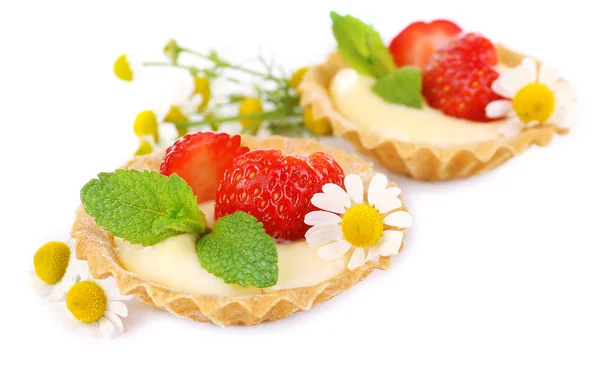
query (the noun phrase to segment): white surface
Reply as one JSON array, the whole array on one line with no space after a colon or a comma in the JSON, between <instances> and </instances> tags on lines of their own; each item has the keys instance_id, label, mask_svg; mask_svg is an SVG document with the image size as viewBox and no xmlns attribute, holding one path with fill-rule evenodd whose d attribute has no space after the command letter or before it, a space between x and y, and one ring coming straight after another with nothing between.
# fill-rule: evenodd
<instances>
[{"instance_id":1,"label":"white surface","mask_svg":"<svg viewBox=\"0 0 600 365\"><path fill-rule=\"evenodd\" d=\"M2 271L2 357L18 356L13 364L33 360L63 364L156 363L162 361L204 364L248 360L252 363L312 363L319 352L323 364L388 360L395 364L598 364L600 360L600 241L598 237L598 137L597 92L598 76L596 35L600 33L595 13L582 1L557 2L503 1L484 6L483 2L433 1L320 1L316 2L198 1L189 2L135 3L116 2L4 1L0 6L1 65L0 70L1 190L3 245ZM134 88L112 77L112 62L121 51L137 50L154 59L170 36L200 50L217 45L239 59L255 57L258 44L276 54L279 61L290 68L321 60L333 46L328 10L351 13L375 25L387 41L411 20L446 17L457 20L465 29L479 30L491 38L550 61L573 81L581 96L581 116L570 135L557 139L547 148L534 148L495 171L468 180L436 184L419 183L395 176L414 219L403 253L394 259L391 270L374 273L367 281L308 312L296 314L287 319L250 328L221 328L180 319L137 303L130 304L131 316L125 320L126 334L99 347L56 326L50 312L33 296L26 278L34 250L46 241L65 239L69 233L80 187L99 171L112 169L127 159L135 148L130 122L142 106L135 104ZM333 142L350 150L345 142Z\"/></svg>"}]
</instances>

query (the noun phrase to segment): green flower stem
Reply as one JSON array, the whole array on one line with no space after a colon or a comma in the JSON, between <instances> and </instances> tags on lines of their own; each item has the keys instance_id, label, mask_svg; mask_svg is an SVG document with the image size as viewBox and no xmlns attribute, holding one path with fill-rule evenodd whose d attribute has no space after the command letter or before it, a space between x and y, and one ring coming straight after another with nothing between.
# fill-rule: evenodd
<instances>
[{"instance_id":1,"label":"green flower stem","mask_svg":"<svg viewBox=\"0 0 600 365\"><path fill-rule=\"evenodd\" d=\"M185 48L179 48L179 52L188 53L207 60L214 62L217 66L222 67L233 69L240 71L269 80L281 83L287 82L287 79L280 78L244 67L243 66L235 65L223 60L217 56L218 57L212 57L208 55L189 49Z\"/></svg>"},{"instance_id":2,"label":"green flower stem","mask_svg":"<svg viewBox=\"0 0 600 365\"><path fill-rule=\"evenodd\" d=\"M206 68L199 68L194 66L190 66L178 64L173 64L165 62L145 62L141 64L143 65L141 66L155 67L172 67L182 69L189 71L194 75L199 72L205 74L209 74L214 71L213 70Z\"/></svg>"},{"instance_id":3,"label":"green flower stem","mask_svg":"<svg viewBox=\"0 0 600 365\"><path fill-rule=\"evenodd\" d=\"M205 119L201 121L194 121L186 123L176 123L177 127L189 127L215 124L219 124L232 121L236 121L242 119L256 119L263 120L271 118L287 116L299 116L303 114L296 112L287 113L282 110L273 110L275 111L270 111L255 113L242 114L224 117Z\"/></svg>"}]
</instances>

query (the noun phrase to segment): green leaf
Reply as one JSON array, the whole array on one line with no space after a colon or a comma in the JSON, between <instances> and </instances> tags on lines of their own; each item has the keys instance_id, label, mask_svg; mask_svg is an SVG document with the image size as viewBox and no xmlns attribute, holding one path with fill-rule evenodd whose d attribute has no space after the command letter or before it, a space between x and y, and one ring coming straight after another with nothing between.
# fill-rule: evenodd
<instances>
[{"instance_id":1,"label":"green leaf","mask_svg":"<svg viewBox=\"0 0 600 365\"><path fill-rule=\"evenodd\" d=\"M393 58L387 47L383 43L380 37L375 33L367 33L365 41L366 45L370 52L373 56L372 59L374 66L374 70L381 70L379 74L375 75L377 77L382 77L389 74L394 72L396 68Z\"/></svg>"},{"instance_id":2,"label":"green leaf","mask_svg":"<svg viewBox=\"0 0 600 365\"><path fill-rule=\"evenodd\" d=\"M421 72L419 68L413 67L404 67L397 70L393 73L377 80L373 87L373 92L386 101L391 103L404 105L413 108L421 109L423 103L421 91L422 87Z\"/></svg>"},{"instance_id":3,"label":"green leaf","mask_svg":"<svg viewBox=\"0 0 600 365\"><path fill-rule=\"evenodd\" d=\"M342 16L332 11L330 15L333 22L332 26L333 34L337 41L339 51L346 63L356 70L360 74L377 78L387 75L395 70L395 65L392 57L388 49L383 43L378 33L370 26L358 19L348 15Z\"/></svg>"},{"instance_id":4,"label":"green leaf","mask_svg":"<svg viewBox=\"0 0 600 365\"><path fill-rule=\"evenodd\" d=\"M90 180L81 190L81 200L86 213L93 217L97 224L116 236L136 244L141 244L145 246L152 245L171 236L187 233L204 233L206 229L206 220L204 214L198 209L197 200L190 186L181 178L175 174L168 177L155 172L131 170L117 170L112 173L99 173L97 179Z\"/></svg>"},{"instance_id":5,"label":"green leaf","mask_svg":"<svg viewBox=\"0 0 600 365\"><path fill-rule=\"evenodd\" d=\"M262 223L258 222L255 217L243 212L239 211L222 217L212 226L212 232L199 239L196 247L198 256L202 267L214 275L224 279L225 283L236 283L244 287L253 286L259 288L263 288L276 285L278 277L278 257L274 239L265 233Z\"/></svg>"}]
</instances>

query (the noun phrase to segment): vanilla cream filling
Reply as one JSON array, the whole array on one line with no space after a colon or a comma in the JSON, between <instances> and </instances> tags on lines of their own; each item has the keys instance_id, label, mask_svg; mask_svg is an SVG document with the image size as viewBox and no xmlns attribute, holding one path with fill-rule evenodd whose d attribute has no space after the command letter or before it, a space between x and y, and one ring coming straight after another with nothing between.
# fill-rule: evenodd
<instances>
[{"instance_id":1,"label":"vanilla cream filling","mask_svg":"<svg viewBox=\"0 0 600 365\"><path fill-rule=\"evenodd\" d=\"M272 287L261 289L250 287L244 288L236 284L227 284L221 279L209 273L201 267L196 252L196 236L189 234L184 234L169 238L152 246L146 247L129 243L119 238L114 239L120 261L126 269L158 284L192 294L206 294L233 297L272 292L283 289L312 286L337 276L345 271L348 263L348 254L336 260L326 261L320 258L317 253L318 248L310 248L304 240L288 244L277 244L279 270L278 283ZM206 202L199 205L201 210L205 213L209 225L214 224L214 202Z\"/></svg>"},{"instance_id":2,"label":"vanilla cream filling","mask_svg":"<svg viewBox=\"0 0 600 365\"><path fill-rule=\"evenodd\" d=\"M437 110L430 107L424 102L422 109L411 108L403 105L388 103L372 92L372 86L376 79L360 75L353 68L347 68L337 72L330 85L330 93L337 109L346 119L364 130L384 137L406 142L445 146L451 146L492 140L502 136L498 130L506 121L481 123L450 117Z\"/></svg>"}]
</instances>

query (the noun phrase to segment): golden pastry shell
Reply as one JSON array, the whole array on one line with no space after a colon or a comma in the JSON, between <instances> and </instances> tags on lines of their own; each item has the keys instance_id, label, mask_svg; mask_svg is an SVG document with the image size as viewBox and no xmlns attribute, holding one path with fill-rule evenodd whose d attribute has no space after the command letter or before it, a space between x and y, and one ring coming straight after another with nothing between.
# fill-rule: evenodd
<instances>
[{"instance_id":1,"label":"golden pastry shell","mask_svg":"<svg viewBox=\"0 0 600 365\"><path fill-rule=\"evenodd\" d=\"M213 295L193 295L154 283L126 269L120 264L115 248L113 238L108 232L96 225L95 221L80 207L76 213L76 218L72 230L72 235L76 240L76 252L77 258L88 261L91 274L98 279L114 277L122 294L135 294L139 300L152 306L168 311L174 315L200 322L212 322L220 326L239 325L255 325L265 321L272 321L284 318L298 311L308 310L320 303L330 299L364 279L375 269L387 269L390 265L391 257L382 257L376 262L371 261L360 267L313 286L282 290L272 293L232 298ZM287 153L308 154L318 151L324 151L330 153L347 174L358 173L366 183L374 174L371 165L358 157L323 145L313 140L278 137L261 138L250 136L242 136L242 143L251 149L264 148L277 148ZM152 154L136 158L128 162L123 168L142 170L159 170L165 151L159 151Z\"/></svg>"},{"instance_id":2,"label":"golden pastry shell","mask_svg":"<svg viewBox=\"0 0 600 365\"><path fill-rule=\"evenodd\" d=\"M325 118L331 123L334 135L341 136L349 141L362 153L375 159L384 166L392 171L401 173L417 180L434 181L457 179L473 176L498 167L511 158L521 153L534 144L541 146L547 146L555 133L563 134L569 131L550 124L524 130L514 138L501 138L480 143L468 144L446 148L400 141L388 138L368 131L362 130L342 116L335 108L329 94L329 84L337 72L347 66L339 53L333 52L325 62L310 69L306 74L299 88L301 95L301 105L306 108L311 108L315 119ZM496 45L500 61L510 67L515 67L520 63L524 56L501 45Z\"/></svg>"}]
</instances>

